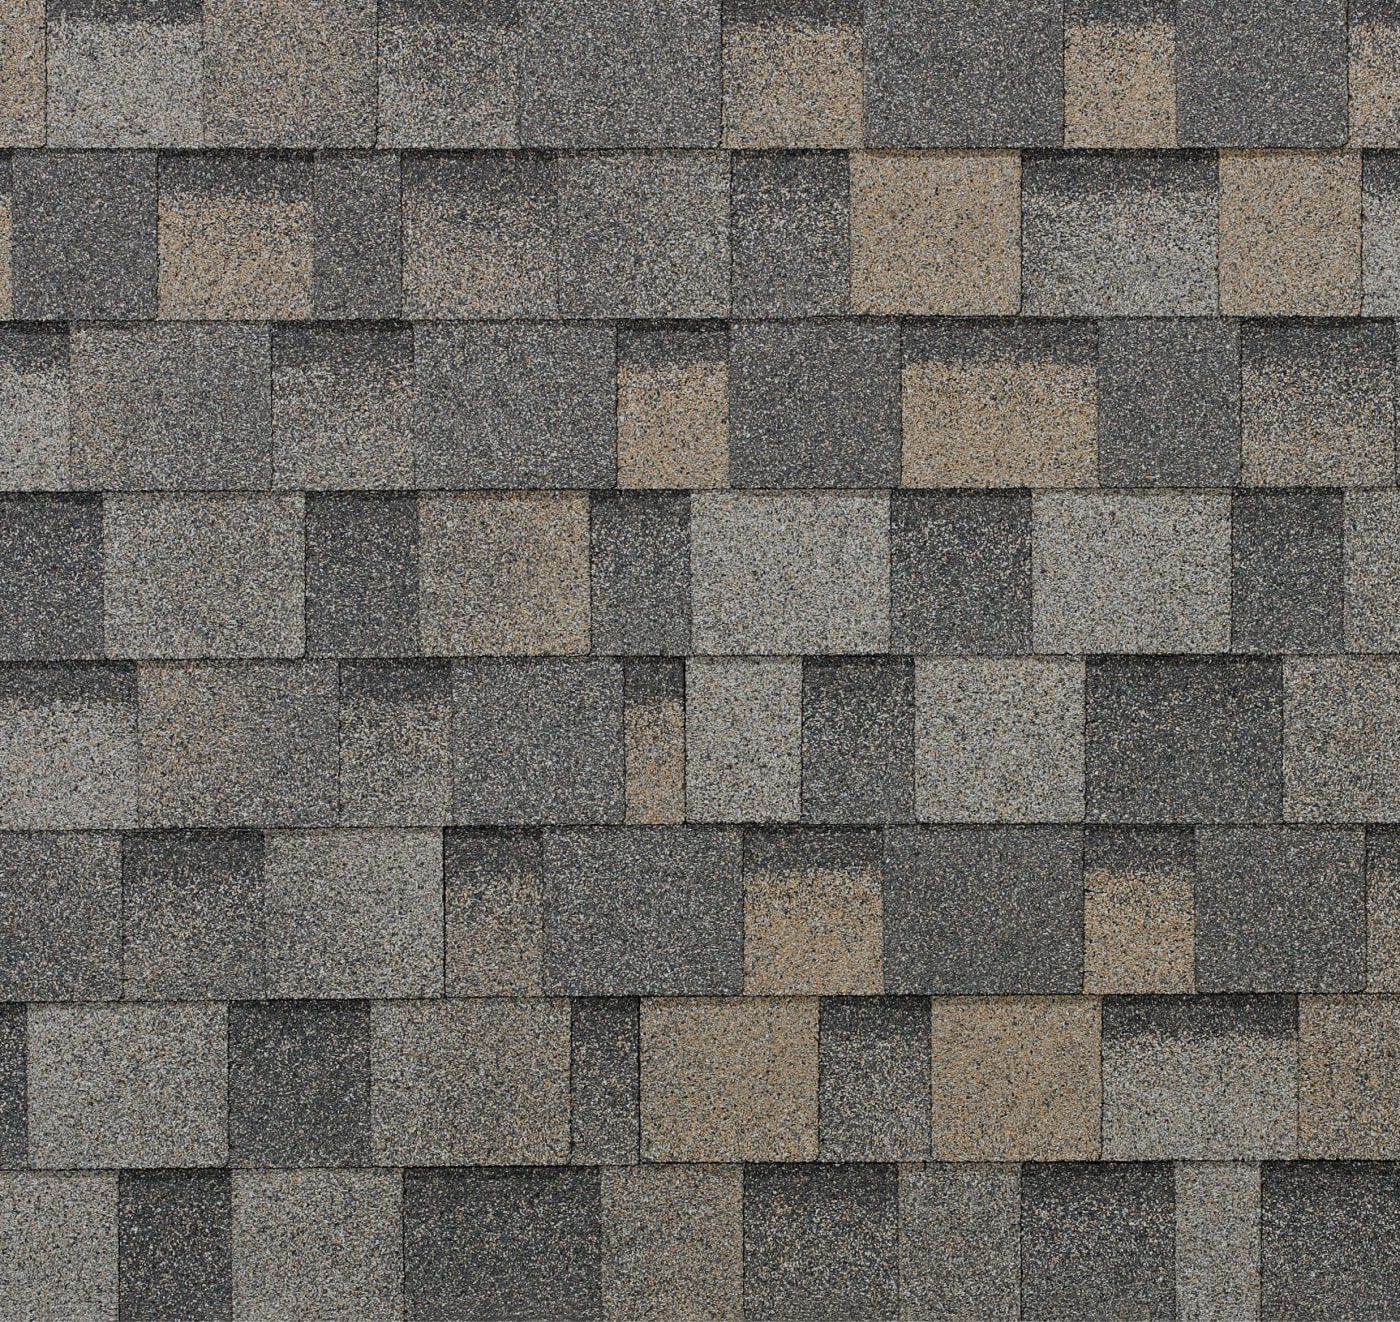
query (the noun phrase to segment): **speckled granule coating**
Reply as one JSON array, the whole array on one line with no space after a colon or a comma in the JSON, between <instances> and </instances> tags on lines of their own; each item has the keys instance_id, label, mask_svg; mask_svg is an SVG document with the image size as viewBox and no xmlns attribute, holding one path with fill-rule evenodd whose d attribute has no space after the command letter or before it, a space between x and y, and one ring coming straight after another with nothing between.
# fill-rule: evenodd
<instances>
[{"instance_id":1,"label":"speckled granule coating","mask_svg":"<svg viewBox=\"0 0 1400 1322\"><path fill-rule=\"evenodd\" d=\"M0 0L0 1322L1094 1322L1132 1318L1235 1322L1400 1317L1400 336L1400 0Z\"/></svg>"}]
</instances>

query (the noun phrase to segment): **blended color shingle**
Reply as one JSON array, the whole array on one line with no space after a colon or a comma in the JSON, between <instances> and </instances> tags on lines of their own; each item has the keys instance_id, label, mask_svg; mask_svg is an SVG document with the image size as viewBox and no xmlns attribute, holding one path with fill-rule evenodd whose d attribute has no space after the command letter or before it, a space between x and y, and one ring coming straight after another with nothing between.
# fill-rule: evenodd
<instances>
[{"instance_id":1,"label":"blended color shingle","mask_svg":"<svg viewBox=\"0 0 1400 1322\"><path fill-rule=\"evenodd\" d=\"M1400 307L1400 0L2 0L0 28L0 1318L301 1322L522 1318L563 1322L1400 1317L1400 517L1394 316Z\"/></svg>"}]
</instances>

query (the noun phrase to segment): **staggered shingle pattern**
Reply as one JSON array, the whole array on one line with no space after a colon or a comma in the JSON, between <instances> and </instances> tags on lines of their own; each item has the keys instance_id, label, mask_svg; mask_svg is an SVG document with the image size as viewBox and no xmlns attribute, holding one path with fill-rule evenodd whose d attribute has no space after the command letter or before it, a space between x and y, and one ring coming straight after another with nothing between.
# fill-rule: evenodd
<instances>
[{"instance_id":1,"label":"staggered shingle pattern","mask_svg":"<svg viewBox=\"0 0 1400 1322\"><path fill-rule=\"evenodd\" d=\"M1400 364L1400 4L1393 0L231 0L0 0L0 1322L448 1322L759 1322L1400 1318Z\"/></svg>"}]
</instances>

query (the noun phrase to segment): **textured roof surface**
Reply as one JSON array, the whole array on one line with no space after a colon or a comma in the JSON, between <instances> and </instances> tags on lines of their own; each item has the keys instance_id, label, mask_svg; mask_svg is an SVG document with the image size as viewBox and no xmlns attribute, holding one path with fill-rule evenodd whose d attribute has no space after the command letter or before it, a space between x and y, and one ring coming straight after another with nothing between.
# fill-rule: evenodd
<instances>
[{"instance_id":1,"label":"textured roof surface","mask_svg":"<svg viewBox=\"0 0 1400 1322\"><path fill-rule=\"evenodd\" d=\"M0 0L0 1322L1094 1322L1400 1318L1400 501L1395 317L1400 317L1400 0L172 0Z\"/></svg>"}]
</instances>

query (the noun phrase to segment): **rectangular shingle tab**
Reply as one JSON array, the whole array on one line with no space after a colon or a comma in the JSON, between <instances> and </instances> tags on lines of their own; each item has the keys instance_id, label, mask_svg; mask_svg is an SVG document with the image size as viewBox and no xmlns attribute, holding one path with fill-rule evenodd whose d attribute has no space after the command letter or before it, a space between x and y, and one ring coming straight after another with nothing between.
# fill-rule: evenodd
<instances>
[{"instance_id":1,"label":"rectangular shingle tab","mask_svg":"<svg viewBox=\"0 0 1400 1322\"><path fill-rule=\"evenodd\" d=\"M1022 1171L1021 1206L1023 1234L1022 1301L1029 1316L1066 1317L1102 1309L1141 1309L1148 1316L1173 1316L1175 1309L1174 1252L1175 1202L1172 1168L1165 1162L1027 1164Z\"/></svg>"},{"instance_id":2,"label":"rectangular shingle tab","mask_svg":"<svg viewBox=\"0 0 1400 1322\"><path fill-rule=\"evenodd\" d=\"M884 891L886 990L897 992L947 995L1078 992L1082 974L1082 832L1066 827L943 827L939 828L891 828L887 833Z\"/></svg>"},{"instance_id":3,"label":"rectangular shingle tab","mask_svg":"<svg viewBox=\"0 0 1400 1322\"><path fill-rule=\"evenodd\" d=\"M1364 843L1360 831L1314 827L1202 829L1198 834L1198 870L1196 882L1196 982L1201 991L1345 992L1363 990L1366 946L1365 919Z\"/></svg>"},{"instance_id":4,"label":"rectangular shingle tab","mask_svg":"<svg viewBox=\"0 0 1400 1322\"><path fill-rule=\"evenodd\" d=\"M370 1085L370 1011L363 1001L239 1001L229 1010L229 1161L235 1167L363 1166L371 1161Z\"/></svg>"},{"instance_id":5,"label":"rectangular shingle tab","mask_svg":"<svg viewBox=\"0 0 1400 1322\"><path fill-rule=\"evenodd\" d=\"M424 327L414 336L417 391L413 428L417 478L424 487L604 487L614 484L613 332L606 323L545 324L447 323Z\"/></svg>"},{"instance_id":6,"label":"rectangular shingle tab","mask_svg":"<svg viewBox=\"0 0 1400 1322\"><path fill-rule=\"evenodd\" d=\"M733 304L735 315L793 317L846 312L850 270L849 166L845 152L777 152L736 153L732 158L731 202L733 245Z\"/></svg>"},{"instance_id":7,"label":"rectangular shingle tab","mask_svg":"<svg viewBox=\"0 0 1400 1322\"><path fill-rule=\"evenodd\" d=\"M418 507L413 495L329 493L307 499L305 535L307 558L306 614L308 654L329 656L411 656L419 651L418 608Z\"/></svg>"},{"instance_id":8,"label":"rectangular shingle tab","mask_svg":"<svg viewBox=\"0 0 1400 1322\"><path fill-rule=\"evenodd\" d=\"M100 657L104 649L102 617L104 512L102 498L97 494L53 495L28 494L0 496L0 649L7 660Z\"/></svg>"},{"instance_id":9,"label":"rectangular shingle tab","mask_svg":"<svg viewBox=\"0 0 1400 1322\"><path fill-rule=\"evenodd\" d=\"M1217 309L1216 278L1218 186L1215 158L1209 153L1025 153L1023 160L1023 312L1027 315L1189 316L1210 314Z\"/></svg>"},{"instance_id":10,"label":"rectangular shingle tab","mask_svg":"<svg viewBox=\"0 0 1400 1322\"><path fill-rule=\"evenodd\" d=\"M118 1181L119 1300L121 1316L141 1317L168 1314L211 1317L231 1317L233 1292L232 1197L228 1172L168 1170L123 1170Z\"/></svg>"},{"instance_id":11,"label":"rectangular shingle tab","mask_svg":"<svg viewBox=\"0 0 1400 1322\"><path fill-rule=\"evenodd\" d=\"M370 489L412 486L413 450L411 427L414 385L413 329L395 323L274 324L271 331L271 384L272 486L281 489Z\"/></svg>"},{"instance_id":12,"label":"rectangular shingle tab","mask_svg":"<svg viewBox=\"0 0 1400 1322\"><path fill-rule=\"evenodd\" d=\"M720 126L720 8L718 0L676 0L658 9L640 0L566 0L546 6L522 5L520 136L526 145L543 144L582 148L652 147L700 147L717 145Z\"/></svg>"},{"instance_id":13,"label":"rectangular shingle tab","mask_svg":"<svg viewBox=\"0 0 1400 1322\"><path fill-rule=\"evenodd\" d=\"M1239 331L1234 322L1199 319L1153 318L1100 321L1099 326L1099 481L1106 486L1222 486L1235 484L1239 477L1240 396Z\"/></svg>"},{"instance_id":14,"label":"rectangular shingle tab","mask_svg":"<svg viewBox=\"0 0 1400 1322\"><path fill-rule=\"evenodd\" d=\"M896 326L880 321L737 322L732 331L730 357L730 484L748 488L883 487L899 484L899 346Z\"/></svg>"},{"instance_id":15,"label":"rectangular shingle tab","mask_svg":"<svg viewBox=\"0 0 1400 1322\"><path fill-rule=\"evenodd\" d=\"M601 1317L601 1212L599 1169L521 1167L407 1171L404 1178L404 1294L409 1316L530 1316Z\"/></svg>"},{"instance_id":16,"label":"rectangular shingle tab","mask_svg":"<svg viewBox=\"0 0 1400 1322\"><path fill-rule=\"evenodd\" d=\"M1023 4L992 0L969 9L946 0L921 0L915 4L878 0L865 12L866 86L865 137L869 146L896 148L1032 147L1058 145L1063 130L1062 71L1063 20L1061 0L1036 0Z\"/></svg>"},{"instance_id":17,"label":"rectangular shingle tab","mask_svg":"<svg viewBox=\"0 0 1400 1322\"><path fill-rule=\"evenodd\" d=\"M558 832L546 835L544 843L543 980L546 993L582 996L651 995L714 995L737 992L742 984L743 918L738 834L732 831L682 826Z\"/></svg>"},{"instance_id":18,"label":"rectangular shingle tab","mask_svg":"<svg viewBox=\"0 0 1400 1322\"><path fill-rule=\"evenodd\" d=\"M820 1139L823 1160L920 1160L928 1152L930 1089L930 1024L928 1003L924 998L912 997L845 997L824 999L821 1006Z\"/></svg>"},{"instance_id":19,"label":"rectangular shingle tab","mask_svg":"<svg viewBox=\"0 0 1400 1322\"><path fill-rule=\"evenodd\" d=\"M611 660L553 659L461 661L453 664L455 752L453 771L453 818L459 826L542 822L619 823L623 815L624 790L621 665Z\"/></svg>"},{"instance_id":20,"label":"rectangular shingle tab","mask_svg":"<svg viewBox=\"0 0 1400 1322\"><path fill-rule=\"evenodd\" d=\"M1176 18L1179 135L1184 144L1208 146L1310 147L1341 146L1345 142L1347 114L1346 5L1340 0L1311 4L1295 0L1279 5L1263 5L1254 0L1230 0L1222 5L1200 0L1178 0Z\"/></svg>"},{"instance_id":21,"label":"rectangular shingle tab","mask_svg":"<svg viewBox=\"0 0 1400 1322\"><path fill-rule=\"evenodd\" d=\"M1026 492L899 491L891 496L891 631L894 650L943 654L1012 654L1029 650L1031 631L1031 500Z\"/></svg>"},{"instance_id":22,"label":"rectangular shingle tab","mask_svg":"<svg viewBox=\"0 0 1400 1322\"><path fill-rule=\"evenodd\" d=\"M1263 822L1279 820L1283 810L1283 679L1281 663L1273 659L1143 657L1091 659L1086 668L1085 782L1087 819L1095 821L1142 822Z\"/></svg>"},{"instance_id":23,"label":"rectangular shingle tab","mask_svg":"<svg viewBox=\"0 0 1400 1322\"><path fill-rule=\"evenodd\" d=\"M908 658L817 658L806 661L803 672L803 817L807 821L841 823L908 821L914 816L914 665Z\"/></svg>"},{"instance_id":24,"label":"rectangular shingle tab","mask_svg":"<svg viewBox=\"0 0 1400 1322\"><path fill-rule=\"evenodd\" d=\"M1247 490L1236 493L1232 503L1232 540L1233 570L1231 625L1232 647L1237 651L1273 653L1328 652L1341 648L1344 612L1343 492L1326 489Z\"/></svg>"},{"instance_id":25,"label":"rectangular shingle tab","mask_svg":"<svg viewBox=\"0 0 1400 1322\"><path fill-rule=\"evenodd\" d=\"M576 1164L606 1163L627 1165L637 1162L639 1138L639 1008L637 998L581 997L571 1001L571 1113L572 1159Z\"/></svg>"},{"instance_id":26,"label":"rectangular shingle tab","mask_svg":"<svg viewBox=\"0 0 1400 1322\"><path fill-rule=\"evenodd\" d=\"M35 320L116 319L154 316L156 308L156 158L151 152L79 152L21 153L13 161L13 217L14 309L18 317Z\"/></svg>"},{"instance_id":27,"label":"rectangular shingle tab","mask_svg":"<svg viewBox=\"0 0 1400 1322\"><path fill-rule=\"evenodd\" d=\"M591 502L592 572L591 612L594 650L605 653L654 656L685 655L690 643L690 502L683 493L618 491L594 494Z\"/></svg>"},{"instance_id":28,"label":"rectangular shingle tab","mask_svg":"<svg viewBox=\"0 0 1400 1322\"><path fill-rule=\"evenodd\" d=\"M203 489L264 489L269 485L271 440L268 330L251 324L217 323L194 325L138 324L82 327L70 336L72 372L72 448L75 485L104 490Z\"/></svg>"}]
</instances>

